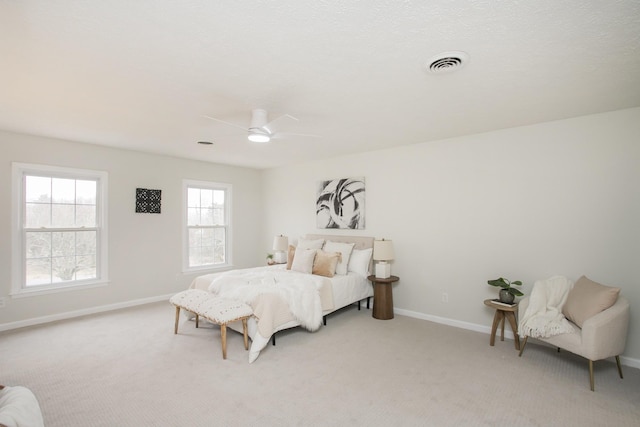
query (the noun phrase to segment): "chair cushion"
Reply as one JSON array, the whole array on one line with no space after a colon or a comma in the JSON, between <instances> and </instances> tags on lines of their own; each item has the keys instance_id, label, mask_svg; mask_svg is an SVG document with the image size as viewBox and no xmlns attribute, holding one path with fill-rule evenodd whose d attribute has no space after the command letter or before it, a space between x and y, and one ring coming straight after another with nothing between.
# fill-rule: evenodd
<instances>
[{"instance_id":1,"label":"chair cushion","mask_svg":"<svg viewBox=\"0 0 640 427\"><path fill-rule=\"evenodd\" d=\"M585 276L581 276L575 284L569 293L565 304L562 311L565 317L581 328L584 322L589 318L611 307L616 302L621 288L605 286L589 279Z\"/></svg>"}]
</instances>

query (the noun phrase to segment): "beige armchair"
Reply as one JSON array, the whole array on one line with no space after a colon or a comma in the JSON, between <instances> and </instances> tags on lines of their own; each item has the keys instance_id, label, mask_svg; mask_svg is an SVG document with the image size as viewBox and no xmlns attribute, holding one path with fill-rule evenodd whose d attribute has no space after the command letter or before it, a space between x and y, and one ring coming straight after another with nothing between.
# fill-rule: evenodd
<instances>
[{"instance_id":1,"label":"beige armchair","mask_svg":"<svg viewBox=\"0 0 640 427\"><path fill-rule=\"evenodd\" d=\"M594 381L593 362L615 356L620 378L623 378L619 355L623 353L626 342L629 319L629 300L619 296L614 305L605 310L586 319L580 328L573 323L575 332L553 336L548 338L534 338L557 347L559 351L563 349L588 359L589 365L590 387L594 392ZM529 302L528 296L520 301L518 309L519 315L524 314ZM519 355L521 357L529 337L525 335Z\"/></svg>"}]
</instances>

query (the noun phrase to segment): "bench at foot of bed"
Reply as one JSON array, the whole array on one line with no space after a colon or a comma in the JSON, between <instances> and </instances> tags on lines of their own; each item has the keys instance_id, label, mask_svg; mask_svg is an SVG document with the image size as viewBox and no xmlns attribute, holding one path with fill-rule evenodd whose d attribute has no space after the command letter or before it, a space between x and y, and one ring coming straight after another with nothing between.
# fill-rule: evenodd
<instances>
[{"instance_id":1,"label":"bench at foot of bed","mask_svg":"<svg viewBox=\"0 0 640 427\"><path fill-rule=\"evenodd\" d=\"M195 314L196 329L199 325L199 318L201 317L215 324L220 325L223 359L226 359L226 326L229 322L242 320L245 350L248 350L248 343L247 320L253 313L250 306L240 301L222 298L216 296L206 291L195 289L190 289L181 292L170 298L170 303L176 307L175 323L174 334L177 334L178 330L180 311L181 308Z\"/></svg>"}]
</instances>

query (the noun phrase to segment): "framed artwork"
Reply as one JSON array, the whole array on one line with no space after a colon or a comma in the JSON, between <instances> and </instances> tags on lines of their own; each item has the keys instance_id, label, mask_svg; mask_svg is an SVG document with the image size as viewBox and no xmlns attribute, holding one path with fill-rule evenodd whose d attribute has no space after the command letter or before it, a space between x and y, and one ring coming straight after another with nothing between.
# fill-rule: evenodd
<instances>
[{"instance_id":1,"label":"framed artwork","mask_svg":"<svg viewBox=\"0 0 640 427\"><path fill-rule=\"evenodd\" d=\"M136 188L136 213L154 213L161 214L161 190L146 189L142 188Z\"/></svg>"},{"instance_id":2,"label":"framed artwork","mask_svg":"<svg viewBox=\"0 0 640 427\"><path fill-rule=\"evenodd\" d=\"M364 177L358 177L356 178L345 178L322 181L318 182L316 204L316 213L317 227L325 229L365 229L365 184Z\"/></svg>"}]
</instances>

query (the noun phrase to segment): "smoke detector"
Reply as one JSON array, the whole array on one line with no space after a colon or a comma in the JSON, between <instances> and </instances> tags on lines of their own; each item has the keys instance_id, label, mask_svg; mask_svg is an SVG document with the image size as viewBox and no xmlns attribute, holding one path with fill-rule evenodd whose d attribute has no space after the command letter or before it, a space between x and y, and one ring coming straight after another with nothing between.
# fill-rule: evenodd
<instances>
[{"instance_id":1,"label":"smoke detector","mask_svg":"<svg viewBox=\"0 0 640 427\"><path fill-rule=\"evenodd\" d=\"M452 72L460 68L468 61L469 57L467 53L460 51L451 51L447 52L444 52L429 59L426 64L427 71L430 73L435 74L447 73Z\"/></svg>"}]
</instances>

